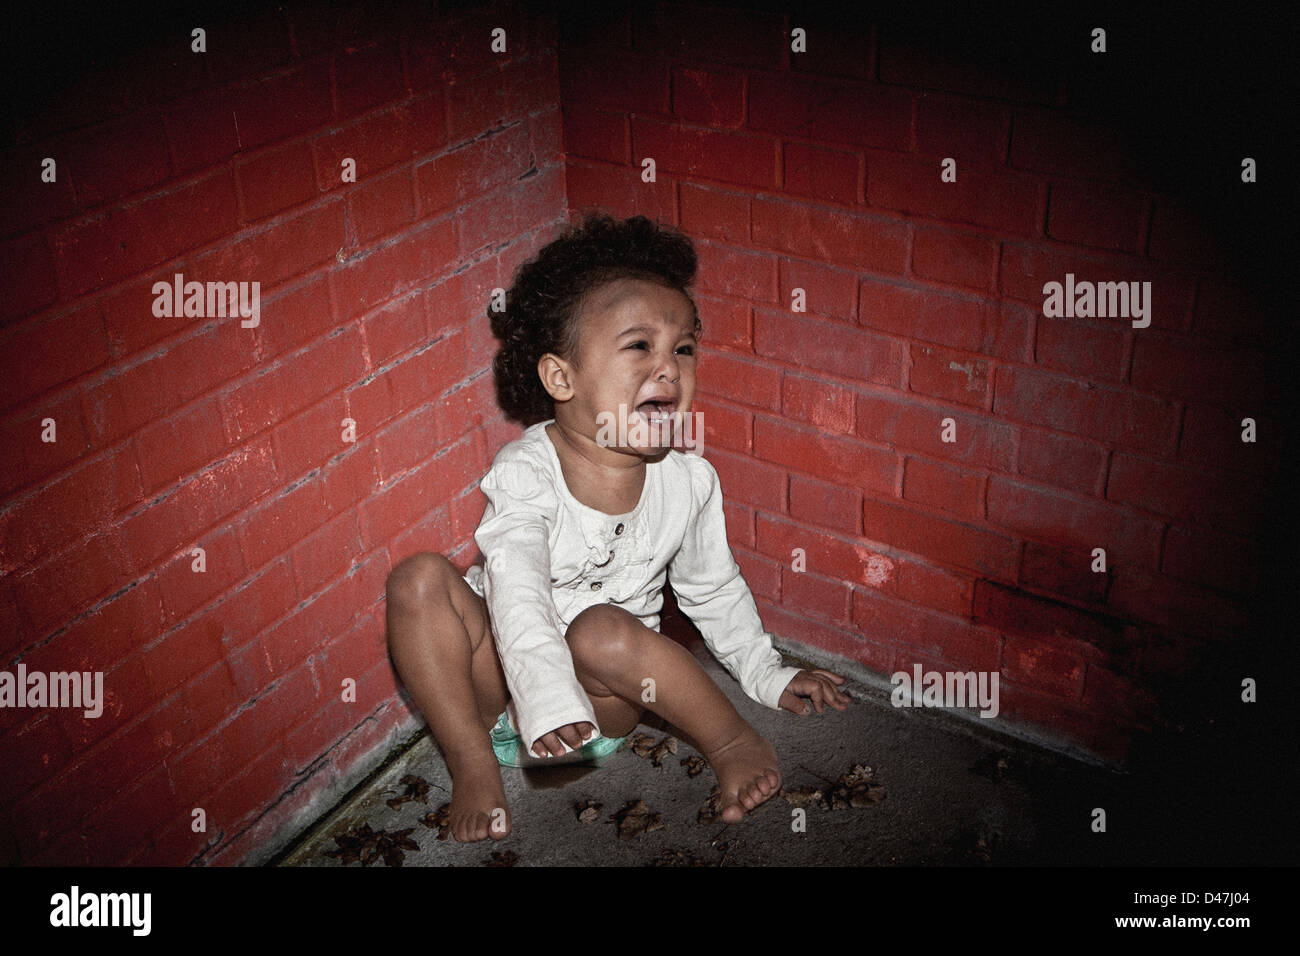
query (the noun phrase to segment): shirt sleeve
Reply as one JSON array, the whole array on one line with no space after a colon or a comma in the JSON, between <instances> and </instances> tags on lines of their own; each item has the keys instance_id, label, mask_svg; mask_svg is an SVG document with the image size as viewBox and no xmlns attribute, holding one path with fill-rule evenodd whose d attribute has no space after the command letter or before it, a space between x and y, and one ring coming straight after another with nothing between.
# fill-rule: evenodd
<instances>
[{"instance_id":1,"label":"shirt sleeve","mask_svg":"<svg viewBox=\"0 0 1300 956\"><path fill-rule=\"evenodd\" d=\"M704 459L692 456L692 482L698 513L687 530L683 544L669 565L668 576L680 609L695 623L712 653L752 699L776 710L781 695L800 668L787 666L773 644L772 636L763 629L753 597L727 543L720 485L714 467Z\"/></svg>"},{"instance_id":2,"label":"shirt sleeve","mask_svg":"<svg viewBox=\"0 0 1300 956\"><path fill-rule=\"evenodd\" d=\"M497 462L479 484L489 502L474 538L485 558L483 586L494 638L513 703L521 739L529 751L539 737L566 724L584 721L597 725L589 699L579 683L551 591L550 533L560 504L551 480L533 464L523 461Z\"/></svg>"}]
</instances>

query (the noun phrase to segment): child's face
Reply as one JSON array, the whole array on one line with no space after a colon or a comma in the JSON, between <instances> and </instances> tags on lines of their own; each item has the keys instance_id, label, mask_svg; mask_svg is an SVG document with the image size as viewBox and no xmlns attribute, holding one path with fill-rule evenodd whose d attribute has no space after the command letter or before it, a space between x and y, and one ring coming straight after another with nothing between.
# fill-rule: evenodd
<instances>
[{"instance_id":1,"label":"child's face","mask_svg":"<svg viewBox=\"0 0 1300 956\"><path fill-rule=\"evenodd\" d=\"M668 447L684 415L689 414L695 393L696 347L693 304L683 293L648 280L624 278L600 286L587 296L582 308L576 363L567 366L573 396L567 401L556 403L556 416L563 424L610 448L609 434L626 435L615 443L619 450L654 455ZM602 424L606 438L600 438Z\"/></svg>"}]
</instances>

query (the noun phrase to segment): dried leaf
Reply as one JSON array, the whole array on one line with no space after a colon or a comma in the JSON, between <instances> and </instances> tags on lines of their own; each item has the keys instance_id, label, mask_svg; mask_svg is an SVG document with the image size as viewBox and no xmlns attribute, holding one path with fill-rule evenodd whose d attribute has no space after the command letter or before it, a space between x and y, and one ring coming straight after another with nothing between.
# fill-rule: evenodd
<instances>
[{"instance_id":1,"label":"dried leaf","mask_svg":"<svg viewBox=\"0 0 1300 956\"><path fill-rule=\"evenodd\" d=\"M835 810L866 807L881 801L886 797L884 787L875 782L873 769L867 765L855 764L850 771L842 775L826 796L830 809Z\"/></svg>"},{"instance_id":2,"label":"dried leaf","mask_svg":"<svg viewBox=\"0 0 1300 956\"><path fill-rule=\"evenodd\" d=\"M575 805L575 812L579 820L585 824L593 824L599 821L599 813L603 806L601 803L591 800L587 800L582 803Z\"/></svg>"},{"instance_id":3,"label":"dried leaf","mask_svg":"<svg viewBox=\"0 0 1300 956\"><path fill-rule=\"evenodd\" d=\"M792 806L801 807L813 804L826 808L827 804L824 792L820 788L810 787L804 787L796 789L782 789L781 796Z\"/></svg>"},{"instance_id":4,"label":"dried leaf","mask_svg":"<svg viewBox=\"0 0 1300 956\"><path fill-rule=\"evenodd\" d=\"M518 862L518 858L517 854L510 850L504 851L496 851L492 852L490 859L484 862L484 866L497 867L512 867Z\"/></svg>"},{"instance_id":5,"label":"dried leaf","mask_svg":"<svg viewBox=\"0 0 1300 956\"><path fill-rule=\"evenodd\" d=\"M704 806L699 811L697 817L698 822L704 824L713 823L721 819L721 794L718 788L714 787Z\"/></svg>"},{"instance_id":6,"label":"dried leaf","mask_svg":"<svg viewBox=\"0 0 1300 956\"><path fill-rule=\"evenodd\" d=\"M399 796L386 801L387 805L394 810L398 810L406 802L416 800L427 805L427 795L430 785L422 778L407 773L400 781L404 788Z\"/></svg>"},{"instance_id":7,"label":"dried leaf","mask_svg":"<svg viewBox=\"0 0 1300 956\"><path fill-rule=\"evenodd\" d=\"M629 840L639 835L663 828L661 815L651 810L643 801L639 799L626 805L622 809L611 815L610 819L617 822L619 839Z\"/></svg>"},{"instance_id":8,"label":"dried leaf","mask_svg":"<svg viewBox=\"0 0 1300 956\"><path fill-rule=\"evenodd\" d=\"M418 822L429 828L438 830L437 840L446 840L449 832L450 822L450 803L443 803L436 812L432 811L424 815Z\"/></svg>"},{"instance_id":9,"label":"dried leaf","mask_svg":"<svg viewBox=\"0 0 1300 956\"><path fill-rule=\"evenodd\" d=\"M680 764L686 767L686 771L689 777L694 777L699 775L708 766L707 762L700 756L696 755L692 755L679 761Z\"/></svg>"},{"instance_id":10,"label":"dried leaf","mask_svg":"<svg viewBox=\"0 0 1300 956\"><path fill-rule=\"evenodd\" d=\"M666 849L660 852L659 857L652 861L646 866L659 867L717 867L720 863L704 861L685 849Z\"/></svg>"},{"instance_id":11,"label":"dried leaf","mask_svg":"<svg viewBox=\"0 0 1300 956\"><path fill-rule=\"evenodd\" d=\"M651 735L637 734L631 742L631 750L642 758L650 758L654 766L658 767L662 766L662 761L670 753L677 754L677 741L673 736L667 736L656 743Z\"/></svg>"}]
</instances>

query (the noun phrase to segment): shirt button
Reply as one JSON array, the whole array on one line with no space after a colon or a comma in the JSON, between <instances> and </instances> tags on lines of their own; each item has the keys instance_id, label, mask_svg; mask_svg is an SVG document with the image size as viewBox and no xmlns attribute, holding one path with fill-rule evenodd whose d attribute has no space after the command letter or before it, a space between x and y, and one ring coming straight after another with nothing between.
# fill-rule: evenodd
<instances>
[{"instance_id":1,"label":"shirt button","mask_svg":"<svg viewBox=\"0 0 1300 956\"><path fill-rule=\"evenodd\" d=\"M615 535L621 535L624 529L624 523L619 523L614 530Z\"/></svg>"},{"instance_id":2,"label":"shirt button","mask_svg":"<svg viewBox=\"0 0 1300 956\"><path fill-rule=\"evenodd\" d=\"M598 581L593 581L590 586L592 590L598 590L602 588L602 582Z\"/></svg>"}]
</instances>

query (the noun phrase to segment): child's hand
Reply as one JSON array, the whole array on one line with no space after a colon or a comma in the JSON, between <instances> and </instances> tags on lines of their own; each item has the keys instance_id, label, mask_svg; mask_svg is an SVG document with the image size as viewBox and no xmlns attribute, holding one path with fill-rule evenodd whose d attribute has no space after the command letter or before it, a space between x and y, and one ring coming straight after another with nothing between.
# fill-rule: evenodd
<instances>
[{"instance_id":1,"label":"child's hand","mask_svg":"<svg viewBox=\"0 0 1300 956\"><path fill-rule=\"evenodd\" d=\"M809 699L818 713L822 713L827 704L838 710L846 710L850 699L838 690L836 685L844 683L845 678L825 670L811 670L803 669L789 683L779 699L779 706L796 714L803 715L810 713Z\"/></svg>"},{"instance_id":2,"label":"child's hand","mask_svg":"<svg viewBox=\"0 0 1300 956\"><path fill-rule=\"evenodd\" d=\"M533 745L532 751L537 757L560 756L565 753L564 743L574 750L580 749L586 739L594 733L595 727L589 722L583 721L564 725L540 737Z\"/></svg>"}]
</instances>

